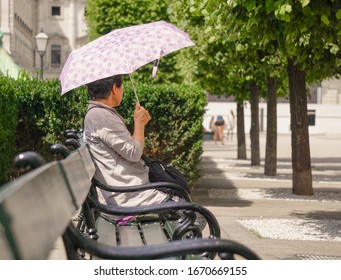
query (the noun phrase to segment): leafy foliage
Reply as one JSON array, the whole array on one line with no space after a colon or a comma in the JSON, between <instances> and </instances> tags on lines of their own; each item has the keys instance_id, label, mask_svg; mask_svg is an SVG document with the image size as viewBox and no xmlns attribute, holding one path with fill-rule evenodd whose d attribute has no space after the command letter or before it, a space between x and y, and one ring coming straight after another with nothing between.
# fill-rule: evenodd
<instances>
[{"instance_id":1,"label":"leafy foliage","mask_svg":"<svg viewBox=\"0 0 341 280\"><path fill-rule=\"evenodd\" d=\"M13 79L0 75L0 141L1 143L0 148L0 152L1 156L0 161L0 184L3 184L9 178L11 170L12 160L17 151L13 140L15 136L15 131L17 124L17 116L18 106L17 101L15 95L15 88Z\"/></svg>"},{"instance_id":2,"label":"leafy foliage","mask_svg":"<svg viewBox=\"0 0 341 280\"><path fill-rule=\"evenodd\" d=\"M19 124L17 130L16 144L20 151L31 150L40 152L44 157L50 157L49 150L50 145L63 140L64 131L71 128L80 129L82 126L84 113L87 102L87 96L84 89L78 89L63 96L60 95L60 88L59 81L55 79L41 81L37 78L33 78L23 75L16 82L16 94L19 106L19 115L18 113Z\"/></svg>"},{"instance_id":3,"label":"leafy foliage","mask_svg":"<svg viewBox=\"0 0 341 280\"><path fill-rule=\"evenodd\" d=\"M153 158L158 159L171 164L183 172L192 185L199 177L198 163L202 150L203 133L202 128L204 109L206 105L206 98L202 88L195 86L181 86L173 84L163 85L137 84L136 86L141 104L150 112L152 119L148 124L146 128L146 153ZM128 127L133 128L133 113L135 101L132 90L126 86L123 103L118 108L118 110L126 120Z\"/></svg>"},{"instance_id":4,"label":"leafy foliage","mask_svg":"<svg viewBox=\"0 0 341 280\"><path fill-rule=\"evenodd\" d=\"M315 83L329 77L340 75L340 61L341 55L339 50L341 29L341 24L339 16L340 2L333 0L310 1L306 0L268 0L264 1L236 0L231 0L226 2L229 12L223 15L225 25L231 25L238 37L255 45L258 50L265 50L271 55L277 54L286 61L289 85L290 108L291 116L292 146L293 186L293 193L309 195L313 194L312 185L310 153L308 137L306 83Z\"/></svg>"},{"instance_id":5,"label":"leafy foliage","mask_svg":"<svg viewBox=\"0 0 341 280\"><path fill-rule=\"evenodd\" d=\"M185 21L188 25L189 32L198 43L198 47L195 51L194 56L196 60L196 76L200 81L203 87L212 94L233 96L240 101L249 99L249 85L251 81L256 81L261 88L261 93L265 94L265 81L268 76L280 77L283 82L281 86L287 86L283 77L284 60L279 53L264 48L250 39L249 33L254 33L252 29L243 26L243 17L245 17L245 12L237 13L239 17L233 14L229 5L229 1L199 1L193 0L191 1L181 0L182 3L187 3L189 7L185 11L185 16L183 15L182 4L174 7L176 18L180 21ZM286 93L285 87L281 92Z\"/></svg>"},{"instance_id":6,"label":"leafy foliage","mask_svg":"<svg viewBox=\"0 0 341 280\"><path fill-rule=\"evenodd\" d=\"M226 93L240 97L240 91L233 86L252 80L263 81L267 76L278 77L281 95L287 93L286 60L293 58L300 69L306 71L307 83L315 83L332 76L340 74L341 53L339 49L341 34L341 6L340 1L332 0L313 1L307 0L268 0L264 1L248 0L178 0L171 3L173 20L186 27L191 36L197 43L197 48L189 50L193 58L192 62L195 67L196 77L205 89L215 94L221 94Z\"/></svg>"},{"instance_id":7,"label":"leafy foliage","mask_svg":"<svg viewBox=\"0 0 341 280\"><path fill-rule=\"evenodd\" d=\"M87 107L88 99L85 88L80 88L61 96L59 82L55 80L40 80L23 74L18 80L14 80L0 76L0 106L1 110L0 121L0 139L3 143L0 147L1 156L0 163L1 167L0 176L0 181L4 182L10 180L12 160L15 154L21 151L35 151L41 154L48 160L52 159L49 150L50 146L55 143L64 143L64 133L66 129L72 129L81 130L83 126L83 119ZM199 176L198 164L202 149L202 124L206 99L202 90L194 86L181 86L172 84L164 85L150 85L137 83L136 87L142 104L148 109L153 119L147 126L146 135L146 153L153 157L171 163L184 172L190 183L194 184ZM126 120L128 127L133 128L133 113L135 106L134 96L131 88L127 85L123 104L117 108Z\"/></svg>"},{"instance_id":8,"label":"leafy foliage","mask_svg":"<svg viewBox=\"0 0 341 280\"><path fill-rule=\"evenodd\" d=\"M138 0L134 1L102 0L88 0L86 6L86 16L89 26L89 35L91 40L92 40L102 35L106 34L115 29L126 27L132 25L141 24L161 20L168 20L167 8L167 4L165 1L157 0Z\"/></svg>"},{"instance_id":9,"label":"leafy foliage","mask_svg":"<svg viewBox=\"0 0 341 280\"><path fill-rule=\"evenodd\" d=\"M288 59L293 59L299 68L306 73L308 82L312 83L332 76L340 74L340 63L341 53L339 49L341 34L341 23L340 18L341 10L341 5L339 1L331 0L311 1L307 0L294 1L296 0L282 0L280 1L268 0L263 3L258 3L257 1L239 0L228 1L230 10L234 17L234 22L244 31L242 36L246 36L266 50L280 52L282 56Z\"/></svg>"}]
</instances>

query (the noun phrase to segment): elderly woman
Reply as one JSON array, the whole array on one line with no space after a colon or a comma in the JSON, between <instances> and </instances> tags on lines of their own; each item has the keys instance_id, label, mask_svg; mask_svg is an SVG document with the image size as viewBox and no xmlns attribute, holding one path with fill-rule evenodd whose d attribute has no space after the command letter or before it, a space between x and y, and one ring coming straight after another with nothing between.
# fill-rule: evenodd
<instances>
[{"instance_id":1,"label":"elderly woman","mask_svg":"<svg viewBox=\"0 0 341 280\"><path fill-rule=\"evenodd\" d=\"M147 110L141 106L136 105L134 113L134 131L132 135L128 130L123 119L114 107L119 106L122 100L124 89L122 75L118 75L93 82L87 85L90 99L88 108L84 123L84 140L88 145L96 166L95 178L99 181L109 185L124 186L139 185L149 183L148 173L148 169L141 158L144 147L145 125L152 119ZM123 206L134 206L156 204L163 202L167 197L166 193L155 190L149 190L137 193L115 193L102 191L103 196L107 204Z\"/></svg>"},{"instance_id":2,"label":"elderly woman","mask_svg":"<svg viewBox=\"0 0 341 280\"><path fill-rule=\"evenodd\" d=\"M145 127L151 119L151 117L145 108L136 104L134 114L134 131L132 135L128 130L123 119L114 107L119 106L122 100L124 89L122 75L118 75L93 82L87 85L90 99L84 122L84 140L88 146L96 167L95 177L99 182L103 182L109 185L122 186L140 185L149 183L149 169L140 158L143 153L144 145ZM153 189L139 192L123 193L118 193L101 190L103 197L108 205L129 206L142 206L162 203L170 200L167 193ZM202 230L206 225L206 219L198 212L195 224ZM171 200L178 201L180 197L174 196Z\"/></svg>"}]
</instances>

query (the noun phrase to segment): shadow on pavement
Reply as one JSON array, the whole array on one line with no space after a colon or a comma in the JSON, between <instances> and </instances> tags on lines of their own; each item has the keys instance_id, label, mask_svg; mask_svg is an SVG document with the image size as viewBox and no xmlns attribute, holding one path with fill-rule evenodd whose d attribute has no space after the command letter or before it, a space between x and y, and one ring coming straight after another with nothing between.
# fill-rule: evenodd
<instances>
[{"instance_id":1,"label":"shadow on pavement","mask_svg":"<svg viewBox=\"0 0 341 280\"><path fill-rule=\"evenodd\" d=\"M242 175L244 176L242 177L252 179L267 180L292 180L292 174L287 174L281 173L283 174L278 174L275 176L268 176L263 174L255 173L246 173ZM340 174L314 174L315 171L315 173L319 171L317 171L313 169L312 172L313 181L316 182L341 182L341 178Z\"/></svg>"},{"instance_id":2,"label":"shadow on pavement","mask_svg":"<svg viewBox=\"0 0 341 280\"><path fill-rule=\"evenodd\" d=\"M314 233L317 237L321 235L326 236L333 239L340 238L341 234L341 211L312 211L314 212L307 213L301 214L303 213L294 213L293 215L298 218L303 219L302 226L307 226L314 229Z\"/></svg>"},{"instance_id":3,"label":"shadow on pavement","mask_svg":"<svg viewBox=\"0 0 341 280\"><path fill-rule=\"evenodd\" d=\"M341 222L341 210L339 211L324 211L318 210L320 211L314 211L307 213L295 213L295 211L292 215L298 218L305 219L325 220L323 219L331 220L340 220ZM341 237L341 228L339 228L340 234Z\"/></svg>"},{"instance_id":4,"label":"shadow on pavement","mask_svg":"<svg viewBox=\"0 0 341 280\"><path fill-rule=\"evenodd\" d=\"M216 162L209 158L205 158L205 167L202 168L201 178L198 181L194 187L192 194L193 201L197 203L205 206L226 207L248 207L253 204L252 201L246 200L235 196L231 197L227 195L222 195L218 197L210 194L214 192L221 190L237 190L237 189L232 181L226 178L219 178L220 175L225 172L223 169L218 168Z\"/></svg>"}]
</instances>

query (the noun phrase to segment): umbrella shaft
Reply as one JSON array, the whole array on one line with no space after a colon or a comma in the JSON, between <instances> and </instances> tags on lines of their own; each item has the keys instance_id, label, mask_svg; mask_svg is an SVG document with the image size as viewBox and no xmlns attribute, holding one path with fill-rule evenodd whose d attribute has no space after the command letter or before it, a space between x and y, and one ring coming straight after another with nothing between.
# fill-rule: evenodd
<instances>
[{"instance_id":1,"label":"umbrella shaft","mask_svg":"<svg viewBox=\"0 0 341 280\"><path fill-rule=\"evenodd\" d=\"M140 107L140 104L136 90L134 86L134 84L132 78L130 74L128 74L130 79L131 84L133 89L134 94L139 107Z\"/></svg>"}]
</instances>

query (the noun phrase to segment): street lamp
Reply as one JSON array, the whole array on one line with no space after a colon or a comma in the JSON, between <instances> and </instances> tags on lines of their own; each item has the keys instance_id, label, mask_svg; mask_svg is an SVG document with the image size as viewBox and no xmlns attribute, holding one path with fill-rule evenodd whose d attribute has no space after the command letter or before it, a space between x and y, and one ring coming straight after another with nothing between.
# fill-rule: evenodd
<instances>
[{"instance_id":1,"label":"street lamp","mask_svg":"<svg viewBox=\"0 0 341 280\"><path fill-rule=\"evenodd\" d=\"M41 58L41 79L43 79L43 57L46 51L47 44L48 38L48 37L44 32L43 34L43 30L41 30L41 32L35 36L35 37L37 48Z\"/></svg>"}]
</instances>

